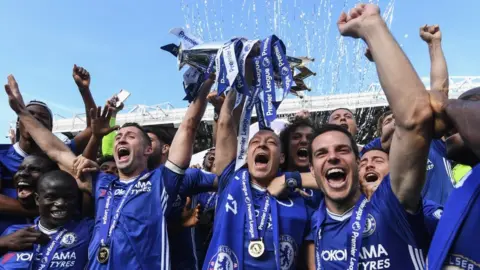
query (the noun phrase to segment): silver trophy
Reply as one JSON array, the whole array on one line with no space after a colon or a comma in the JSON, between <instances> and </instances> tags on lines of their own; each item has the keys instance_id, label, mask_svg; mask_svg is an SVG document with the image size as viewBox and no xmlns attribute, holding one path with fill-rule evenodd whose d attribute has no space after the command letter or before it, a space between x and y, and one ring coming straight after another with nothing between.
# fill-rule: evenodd
<instances>
[{"instance_id":1,"label":"silver trophy","mask_svg":"<svg viewBox=\"0 0 480 270\"><path fill-rule=\"evenodd\" d=\"M217 52L223 48L227 42L220 42L200 43L199 39L187 33L181 28L176 28L171 30L171 33L175 35L181 39L180 45L170 44L161 47L161 49L169 52L177 58L179 70L181 69L186 65L190 66L202 72L206 71L210 63L211 59L217 55ZM314 61L314 58L302 57L297 57L287 56L287 60L294 75L297 70L297 74L292 77L296 85L297 86L293 86L291 91L294 93L297 91L310 90L303 81L310 76L315 76L316 74L306 67L307 64ZM260 55L260 42L257 42L253 47L248 57L254 57ZM275 78L276 81L280 81L280 77L276 73Z\"/></svg>"}]
</instances>

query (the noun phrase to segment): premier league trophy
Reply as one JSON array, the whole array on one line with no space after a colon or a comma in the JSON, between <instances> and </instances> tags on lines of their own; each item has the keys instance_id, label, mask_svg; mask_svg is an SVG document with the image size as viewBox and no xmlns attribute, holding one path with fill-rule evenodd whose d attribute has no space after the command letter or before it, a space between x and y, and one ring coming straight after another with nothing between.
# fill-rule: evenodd
<instances>
[{"instance_id":1,"label":"premier league trophy","mask_svg":"<svg viewBox=\"0 0 480 270\"><path fill-rule=\"evenodd\" d=\"M248 144L250 123L254 107L260 129L270 126L271 122L276 118L278 107L289 92L297 95L297 91L310 90L304 83L305 79L316 74L304 66L315 60L305 57L292 57L286 55L286 48L283 42L277 37L273 35L261 40L248 40L244 38L235 38L223 43L205 43L200 39L180 28L176 28L169 31L181 40L180 46L171 43L160 48L173 54L178 60L179 70L186 65L191 66L184 74L184 86L186 94L185 100L192 101L196 96L201 84L213 73L215 73L217 86L217 94L221 95L224 91L237 91L237 105L244 102L237 141L238 141L237 150L236 169L242 167L246 160L246 149ZM251 257L260 256L264 250L263 242L252 241L249 250ZM247 82L247 77L253 79Z\"/></svg>"}]
</instances>

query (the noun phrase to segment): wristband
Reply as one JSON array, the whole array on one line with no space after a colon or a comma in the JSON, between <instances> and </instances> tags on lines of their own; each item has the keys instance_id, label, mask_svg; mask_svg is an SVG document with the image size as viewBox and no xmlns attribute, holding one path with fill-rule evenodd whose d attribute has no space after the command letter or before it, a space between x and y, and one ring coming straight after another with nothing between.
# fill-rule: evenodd
<instances>
[{"instance_id":1,"label":"wristband","mask_svg":"<svg viewBox=\"0 0 480 270\"><path fill-rule=\"evenodd\" d=\"M302 187L302 181L300 173L297 171L293 172L286 172L285 175L285 183L287 187L293 189Z\"/></svg>"}]
</instances>

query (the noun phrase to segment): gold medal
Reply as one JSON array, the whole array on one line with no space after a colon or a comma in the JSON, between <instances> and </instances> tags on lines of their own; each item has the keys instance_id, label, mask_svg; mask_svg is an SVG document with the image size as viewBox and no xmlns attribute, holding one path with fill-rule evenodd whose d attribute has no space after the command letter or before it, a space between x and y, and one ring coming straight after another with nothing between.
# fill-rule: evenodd
<instances>
[{"instance_id":1,"label":"gold medal","mask_svg":"<svg viewBox=\"0 0 480 270\"><path fill-rule=\"evenodd\" d=\"M251 240L248 247L248 253L254 258L258 258L263 255L263 254L265 250L264 242L263 244L262 240Z\"/></svg>"},{"instance_id":2,"label":"gold medal","mask_svg":"<svg viewBox=\"0 0 480 270\"><path fill-rule=\"evenodd\" d=\"M109 248L105 246L101 246L99 250L97 256L97 261L102 264L104 264L108 261L110 253Z\"/></svg>"}]
</instances>

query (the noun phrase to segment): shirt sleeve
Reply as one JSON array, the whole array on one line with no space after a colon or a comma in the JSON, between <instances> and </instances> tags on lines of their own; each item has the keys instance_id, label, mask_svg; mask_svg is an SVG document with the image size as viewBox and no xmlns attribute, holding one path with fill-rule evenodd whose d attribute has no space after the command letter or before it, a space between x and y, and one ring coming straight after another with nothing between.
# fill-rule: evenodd
<instances>
[{"instance_id":1,"label":"shirt sleeve","mask_svg":"<svg viewBox=\"0 0 480 270\"><path fill-rule=\"evenodd\" d=\"M381 213L385 220L389 220L389 222L402 236L406 237L408 241L424 241L425 237L426 229L424 221L423 204L420 200L420 206L416 214L409 214L402 205L392 190L390 176L388 174L383 180L373 195L371 201L373 209L374 208ZM414 239L409 238L414 236Z\"/></svg>"},{"instance_id":2,"label":"shirt sleeve","mask_svg":"<svg viewBox=\"0 0 480 270\"><path fill-rule=\"evenodd\" d=\"M212 191L214 190L213 186L216 175L199 169L186 169L185 176L183 182L180 188L180 194L183 196L190 196L205 192Z\"/></svg>"},{"instance_id":3,"label":"shirt sleeve","mask_svg":"<svg viewBox=\"0 0 480 270\"><path fill-rule=\"evenodd\" d=\"M221 194L226 187L227 187L235 173L235 169L236 161L234 160L226 167L218 178L218 194Z\"/></svg>"},{"instance_id":4,"label":"shirt sleeve","mask_svg":"<svg viewBox=\"0 0 480 270\"><path fill-rule=\"evenodd\" d=\"M428 200L424 200L423 203L423 211L425 218L425 225L430 237L433 237L434 232L435 232L437 225L443 213L443 207L440 205L432 201Z\"/></svg>"},{"instance_id":5,"label":"shirt sleeve","mask_svg":"<svg viewBox=\"0 0 480 270\"><path fill-rule=\"evenodd\" d=\"M112 132L107 135L103 137L102 142L102 155L113 155L114 140L116 135L116 132ZM110 127L111 127L115 126L116 122L116 119L112 117L110 121Z\"/></svg>"},{"instance_id":6,"label":"shirt sleeve","mask_svg":"<svg viewBox=\"0 0 480 270\"><path fill-rule=\"evenodd\" d=\"M165 198L167 200L166 205L163 210L165 216L168 216L175 201L177 197L179 190L180 186L182 183L185 176L185 171L180 168L174 164L167 160L167 162L162 166L155 170L162 174L161 184L163 188L161 190L162 193L160 195L162 199L162 203Z\"/></svg>"}]
</instances>

